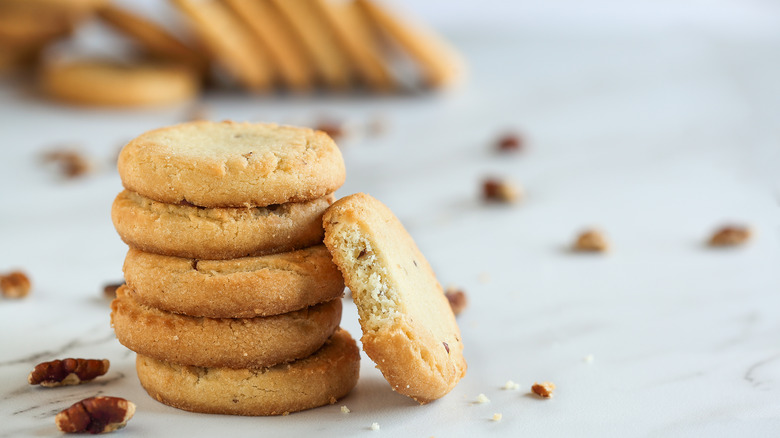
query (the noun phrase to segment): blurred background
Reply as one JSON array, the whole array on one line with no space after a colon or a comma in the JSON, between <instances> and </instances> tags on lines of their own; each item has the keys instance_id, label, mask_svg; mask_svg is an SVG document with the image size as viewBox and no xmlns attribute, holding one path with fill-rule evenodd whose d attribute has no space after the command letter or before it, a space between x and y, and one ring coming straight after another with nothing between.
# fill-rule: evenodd
<instances>
[{"instance_id":1,"label":"blurred background","mask_svg":"<svg viewBox=\"0 0 780 438\"><path fill-rule=\"evenodd\" d=\"M444 283L466 291L470 305L459 318L470 372L449 397L423 408L409 407L389 393L365 356L361 383L348 401L365 409L338 423L318 410L296 415L297 423L263 422L286 433L305 433L317 426L325 434L361 434L375 420L389 433L453 436L494 433L511 437L520 432L558 436L691 436L776 435L780 427L780 239L780 0L582 1L397 1L380 3L429 28L457 52L465 67L452 84L432 85L409 56L395 56L390 64L405 86L381 93L358 84L339 91L327 86L300 93L279 88L252 92L222 68L201 92L170 104L129 109L73 104L52 97L41 84L41 67L48 62L94 56L122 59L139 44L99 20L85 20L72 34L49 45L33 67L4 72L0 87L0 273L20 268L29 274L35 288L24 301L0 300L0 388L27 372L24 358L41 349L79 354L110 350L129 376L111 388L147 402L146 429L124 431L131 436L177 420L183 432L202 433L249 428L248 419L211 421L159 407L141 391L122 347L109 337L108 306L100 297L105 284L121 280L125 247L110 224L110 205L122 187L114 163L120 146L146 130L200 118L275 122L329 129L342 149L348 177L338 196L366 191L391 207L408 228ZM114 3L164 26L179 37L193 36L192 24L167 1L118 1ZM20 403L36 407L15 417L6 430L29 433L46 417L39 394L24 394ZM607 254L581 255L570 251L580 231L600 229L611 246ZM713 249L706 243L725 224L748 228L752 236L736 249ZM51 151L77 151L90 169L71 179L50 156ZM523 395L536 380L551 380L559 386L554 401L542 401ZM487 180L512 185L512 203L486 199ZM355 308L345 308L344 327L358 332ZM524 385L520 393L499 389L509 378ZM513 137L520 146L506 153L500 144ZM59 349L79 336L96 340ZM472 404L480 392L491 398L491 404ZM3 400L0 411L10 412L12 401ZM489 418L500 411L504 417L498 424Z\"/></svg>"}]
</instances>

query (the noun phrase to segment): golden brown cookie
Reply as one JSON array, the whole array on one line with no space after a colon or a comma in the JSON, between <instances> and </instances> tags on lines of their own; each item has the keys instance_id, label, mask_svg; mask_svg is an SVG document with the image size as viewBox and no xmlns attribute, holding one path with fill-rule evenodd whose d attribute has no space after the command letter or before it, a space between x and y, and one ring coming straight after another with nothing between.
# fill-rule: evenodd
<instances>
[{"instance_id":1,"label":"golden brown cookie","mask_svg":"<svg viewBox=\"0 0 780 438\"><path fill-rule=\"evenodd\" d=\"M461 335L450 306L430 266L400 222L386 206L368 195L360 193L340 199L324 215L325 242L351 291L358 309L363 334L362 339L363 348L376 364L394 390L423 403L438 399L450 391L465 374L467 366L462 353Z\"/></svg>"},{"instance_id":2,"label":"golden brown cookie","mask_svg":"<svg viewBox=\"0 0 780 438\"><path fill-rule=\"evenodd\" d=\"M354 71L342 49L339 45L333 32L317 15L316 11L308 0L271 0L283 18L287 26L294 34L315 66L322 81L328 88L341 89L348 87L352 80Z\"/></svg>"},{"instance_id":3,"label":"golden brown cookie","mask_svg":"<svg viewBox=\"0 0 780 438\"><path fill-rule=\"evenodd\" d=\"M128 286L136 293L136 300L145 305L167 311L189 315L216 318L227 318L264 316L285 313L339 298L343 295L344 283L340 273L332 261L330 254L322 244L300 250L265 256L212 261L164 256L130 249L124 263L124 276Z\"/></svg>"},{"instance_id":4,"label":"golden brown cookie","mask_svg":"<svg viewBox=\"0 0 780 438\"><path fill-rule=\"evenodd\" d=\"M104 21L138 43L149 52L162 59L182 63L199 72L205 72L208 66L207 60L198 52L181 41L161 26L147 19L109 3L97 10L98 16Z\"/></svg>"},{"instance_id":5,"label":"golden brown cookie","mask_svg":"<svg viewBox=\"0 0 780 438\"><path fill-rule=\"evenodd\" d=\"M275 64L283 83L292 90L303 91L310 89L314 85L316 73L312 64L306 56L299 42L286 26L281 23L282 18L278 10L270 5L268 0L225 0L226 4L234 11L235 15L245 23L247 27L266 48L271 62Z\"/></svg>"},{"instance_id":6,"label":"golden brown cookie","mask_svg":"<svg viewBox=\"0 0 780 438\"><path fill-rule=\"evenodd\" d=\"M372 0L355 0L358 4L370 18L376 30L384 34L406 52L419 64L428 85L438 87L454 85L461 81L464 71L464 64L459 54L447 43L431 30L424 27L419 23L414 23L410 20L400 18Z\"/></svg>"},{"instance_id":7,"label":"golden brown cookie","mask_svg":"<svg viewBox=\"0 0 780 438\"><path fill-rule=\"evenodd\" d=\"M238 20L226 6L219 1L213 0L172 0L181 12L186 15L210 56L222 65L243 85L249 89L259 91L268 89L274 79L274 70L267 54L262 47L258 45L243 23Z\"/></svg>"},{"instance_id":8,"label":"golden brown cookie","mask_svg":"<svg viewBox=\"0 0 780 438\"><path fill-rule=\"evenodd\" d=\"M265 207L207 208L158 202L126 190L119 193L112 206L112 218L114 225L122 240L130 246L146 252L179 257L216 260L277 253L308 247L320 243L323 235L321 220L322 214L333 201L332 195L305 202L280 204Z\"/></svg>"},{"instance_id":9,"label":"golden brown cookie","mask_svg":"<svg viewBox=\"0 0 780 438\"><path fill-rule=\"evenodd\" d=\"M55 62L44 66L40 79L42 90L48 95L58 100L76 104L121 107L168 105L192 99L199 91L199 80L192 70L180 66L151 63L125 64L102 60L81 60L69 62Z\"/></svg>"},{"instance_id":10,"label":"golden brown cookie","mask_svg":"<svg viewBox=\"0 0 780 438\"><path fill-rule=\"evenodd\" d=\"M358 8L355 2L335 2L324 0L311 0L311 4L319 18L329 29L353 66L359 78L369 87L377 91L389 91L397 85L381 55L381 51L370 32L366 18Z\"/></svg>"},{"instance_id":11,"label":"golden brown cookie","mask_svg":"<svg viewBox=\"0 0 780 438\"><path fill-rule=\"evenodd\" d=\"M323 347L312 355L294 362L263 369L200 368L160 361L138 354L136 364L139 380L150 396L163 403L180 409L204 413L259 416L264 415L281 415L334 403L349 393L358 381L360 356L356 343L345 330L338 329Z\"/></svg>"},{"instance_id":12,"label":"golden brown cookie","mask_svg":"<svg viewBox=\"0 0 780 438\"><path fill-rule=\"evenodd\" d=\"M338 326L341 318L341 300L337 299L293 312L274 316L232 319L226 318L219 319L187 316L166 312L140 304L134 299L132 290L124 286L117 289L117 297L112 303L111 320L118 340L126 347L138 353L161 360L194 366L240 368L261 368L306 357L319 349Z\"/></svg>"},{"instance_id":13,"label":"golden brown cookie","mask_svg":"<svg viewBox=\"0 0 780 438\"><path fill-rule=\"evenodd\" d=\"M119 154L118 167L124 187L156 201L174 204L185 202L204 207L250 207L312 200L333 192L343 184L345 177L344 163L339 149L327 134L310 129L262 123L217 122L197 121L149 131L128 143Z\"/></svg>"}]
</instances>

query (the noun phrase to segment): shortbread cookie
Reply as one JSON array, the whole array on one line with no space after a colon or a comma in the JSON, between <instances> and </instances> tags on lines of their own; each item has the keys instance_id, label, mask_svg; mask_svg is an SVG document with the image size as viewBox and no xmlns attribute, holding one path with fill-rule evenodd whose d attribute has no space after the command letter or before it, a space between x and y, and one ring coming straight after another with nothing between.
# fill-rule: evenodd
<instances>
[{"instance_id":1,"label":"shortbread cookie","mask_svg":"<svg viewBox=\"0 0 780 438\"><path fill-rule=\"evenodd\" d=\"M98 15L101 19L132 39L149 52L162 59L176 61L188 66L199 72L205 72L208 66L207 61L202 55L181 41L161 26L140 16L109 3L98 10Z\"/></svg>"},{"instance_id":2,"label":"shortbread cookie","mask_svg":"<svg viewBox=\"0 0 780 438\"><path fill-rule=\"evenodd\" d=\"M117 291L117 297L112 303L111 320L118 340L126 347L136 352L158 359L182 364L208 367L251 368L265 367L302 358L318 350L339 325L342 307L340 298L297 311L274 316L232 319L226 318L220 319L185 316L159 310L138 303L129 288L122 286Z\"/></svg>"},{"instance_id":3,"label":"shortbread cookie","mask_svg":"<svg viewBox=\"0 0 780 438\"><path fill-rule=\"evenodd\" d=\"M225 0L226 4L234 11L236 16L244 22L257 39L263 43L272 61L277 67L282 82L289 88L296 91L302 91L309 90L314 84L316 72L312 63L306 56L297 39L283 23L279 11L270 5L268 0Z\"/></svg>"},{"instance_id":4,"label":"shortbread cookie","mask_svg":"<svg viewBox=\"0 0 780 438\"><path fill-rule=\"evenodd\" d=\"M274 78L274 69L264 48L259 46L243 24L218 0L173 0L173 2L190 21L209 55L227 69L239 82L250 90L261 91L269 88Z\"/></svg>"},{"instance_id":5,"label":"shortbread cookie","mask_svg":"<svg viewBox=\"0 0 780 438\"><path fill-rule=\"evenodd\" d=\"M334 191L343 184L345 177L344 163L339 149L326 133L309 129L260 123L215 122L197 121L149 131L133 140L124 147L119 156L118 167L124 187L152 199L173 204L185 202L204 207L263 206L316 199Z\"/></svg>"},{"instance_id":6,"label":"shortbread cookie","mask_svg":"<svg viewBox=\"0 0 780 438\"><path fill-rule=\"evenodd\" d=\"M464 64L459 54L447 43L431 30L424 27L419 23L413 23L409 18L402 20L372 0L355 0L370 18L376 29L386 35L412 58L420 67L428 85L438 87L454 85L461 81L464 74Z\"/></svg>"},{"instance_id":7,"label":"shortbread cookie","mask_svg":"<svg viewBox=\"0 0 780 438\"><path fill-rule=\"evenodd\" d=\"M138 354L136 364L137 374L142 385L150 396L163 403L180 409L203 413L258 416L263 415L281 415L334 403L349 393L358 381L360 354L356 344L346 331L338 329L323 347L312 355L294 362L263 369L201 368L160 361Z\"/></svg>"},{"instance_id":8,"label":"shortbread cookie","mask_svg":"<svg viewBox=\"0 0 780 438\"><path fill-rule=\"evenodd\" d=\"M145 305L167 311L189 315L216 318L244 318L282 314L342 297L344 288L343 279L325 246L318 245L300 250L265 256L212 261L164 256L130 249L124 263L124 276L128 286L136 293L136 300Z\"/></svg>"},{"instance_id":9,"label":"shortbread cookie","mask_svg":"<svg viewBox=\"0 0 780 438\"><path fill-rule=\"evenodd\" d=\"M130 246L150 253L189 258L219 260L284 252L315 245L322 241L323 234L321 219L323 213L333 201L332 195L305 202L249 208L204 208L187 205L176 205L157 202L133 192L126 190L119 193L112 206L112 218L114 225L122 240Z\"/></svg>"},{"instance_id":10,"label":"shortbread cookie","mask_svg":"<svg viewBox=\"0 0 780 438\"><path fill-rule=\"evenodd\" d=\"M460 333L450 306L430 266L400 222L386 206L368 195L360 193L338 200L324 215L325 243L341 271L357 305L362 331L363 348L395 390L422 403L437 399L448 393L465 374L466 367Z\"/></svg>"},{"instance_id":11,"label":"shortbread cookie","mask_svg":"<svg viewBox=\"0 0 780 438\"><path fill-rule=\"evenodd\" d=\"M70 62L55 62L44 67L41 77L41 88L50 96L56 99L77 104L122 107L166 105L188 100L194 97L199 92L199 80L192 70L180 66L150 63L126 64L102 60L81 60Z\"/></svg>"}]
</instances>

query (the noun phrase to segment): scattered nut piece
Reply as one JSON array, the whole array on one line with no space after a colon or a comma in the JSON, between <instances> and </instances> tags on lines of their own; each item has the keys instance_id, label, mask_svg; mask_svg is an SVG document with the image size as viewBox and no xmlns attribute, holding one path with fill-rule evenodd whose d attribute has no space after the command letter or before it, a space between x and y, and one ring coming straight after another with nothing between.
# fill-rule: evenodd
<instances>
[{"instance_id":1,"label":"scattered nut piece","mask_svg":"<svg viewBox=\"0 0 780 438\"><path fill-rule=\"evenodd\" d=\"M751 237L751 231L748 227L742 226L724 226L716 231L709 240L709 245L715 247L738 246L742 245L748 242Z\"/></svg>"},{"instance_id":2,"label":"scattered nut piece","mask_svg":"<svg viewBox=\"0 0 780 438\"><path fill-rule=\"evenodd\" d=\"M502 414L500 413L494 413L491 421L498 422L502 420Z\"/></svg>"},{"instance_id":3,"label":"scattered nut piece","mask_svg":"<svg viewBox=\"0 0 780 438\"><path fill-rule=\"evenodd\" d=\"M116 298L116 293L117 289L123 285L124 285L124 281L119 283L114 283L105 285L103 290L105 298L112 299Z\"/></svg>"},{"instance_id":4,"label":"scattered nut piece","mask_svg":"<svg viewBox=\"0 0 780 438\"><path fill-rule=\"evenodd\" d=\"M535 383L531 388L533 393L543 398L553 398L553 392L556 387L554 383L550 382L543 382L541 383Z\"/></svg>"},{"instance_id":5,"label":"scattered nut piece","mask_svg":"<svg viewBox=\"0 0 780 438\"><path fill-rule=\"evenodd\" d=\"M603 252L608 251L609 245L603 233L595 229L591 229L583 232L579 235L573 247L575 251L584 252Z\"/></svg>"},{"instance_id":6,"label":"scattered nut piece","mask_svg":"<svg viewBox=\"0 0 780 438\"><path fill-rule=\"evenodd\" d=\"M332 122L322 122L314 129L324 132L334 140L336 141L340 139L345 133L343 126L340 124Z\"/></svg>"},{"instance_id":7,"label":"scattered nut piece","mask_svg":"<svg viewBox=\"0 0 780 438\"><path fill-rule=\"evenodd\" d=\"M27 275L20 271L13 271L6 275L0 275L0 291L5 298L23 298L29 294L31 287L31 283Z\"/></svg>"},{"instance_id":8,"label":"scattered nut piece","mask_svg":"<svg viewBox=\"0 0 780 438\"><path fill-rule=\"evenodd\" d=\"M70 358L62 360L57 360L41 363L35 366L34 370L28 375L28 382L33 385L39 384L45 387L53 387L69 385L76 385L88 382L104 374L108 371L110 364L109 360L105 359L101 360L93 359L77 359Z\"/></svg>"},{"instance_id":9,"label":"scattered nut piece","mask_svg":"<svg viewBox=\"0 0 780 438\"><path fill-rule=\"evenodd\" d=\"M450 286L445 290L445 295L448 301L453 312L456 316L460 314L467 306L468 302L465 292L461 290L451 286Z\"/></svg>"},{"instance_id":10,"label":"scattered nut piece","mask_svg":"<svg viewBox=\"0 0 780 438\"><path fill-rule=\"evenodd\" d=\"M374 422L370 427L370 428L372 431L376 431L380 430L380 427L378 423Z\"/></svg>"},{"instance_id":11,"label":"scattered nut piece","mask_svg":"<svg viewBox=\"0 0 780 438\"><path fill-rule=\"evenodd\" d=\"M587 363L592 363L594 360L594 355L592 354L587 354L583 359L584 362Z\"/></svg>"},{"instance_id":12,"label":"scattered nut piece","mask_svg":"<svg viewBox=\"0 0 780 438\"><path fill-rule=\"evenodd\" d=\"M516 203L522 196L522 189L507 180L492 178L488 178L483 181L483 198L488 201L493 201L503 203Z\"/></svg>"},{"instance_id":13,"label":"scattered nut piece","mask_svg":"<svg viewBox=\"0 0 780 438\"><path fill-rule=\"evenodd\" d=\"M68 433L75 433L88 432L94 434L111 432L123 428L134 413L136 408L133 403L121 398L115 397L100 396L85 399L58 413L55 419L56 424L60 431Z\"/></svg>"},{"instance_id":14,"label":"scattered nut piece","mask_svg":"<svg viewBox=\"0 0 780 438\"><path fill-rule=\"evenodd\" d=\"M58 164L61 172L66 178L76 178L84 175L91 171L93 166L81 153L75 150L61 149L63 150L55 150L44 154L43 158L45 162L52 162Z\"/></svg>"},{"instance_id":15,"label":"scattered nut piece","mask_svg":"<svg viewBox=\"0 0 780 438\"><path fill-rule=\"evenodd\" d=\"M477 396L476 403L481 404L491 402L485 394L480 394Z\"/></svg>"},{"instance_id":16,"label":"scattered nut piece","mask_svg":"<svg viewBox=\"0 0 780 438\"><path fill-rule=\"evenodd\" d=\"M507 390L515 390L519 389L520 385L516 383L511 380L508 380L502 388L502 389Z\"/></svg>"},{"instance_id":17,"label":"scattered nut piece","mask_svg":"<svg viewBox=\"0 0 780 438\"><path fill-rule=\"evenodd\" d=\"M351 412L351 411L346 405L342 405L341 408L341 412L345 414L347 414Z\"/></svg>"},{"instance_id":18,"label":"scattered nut piece","mask_svg":"<svg viewBox=\"0 0 780 438\"><path fill-rule=\"evenodd\" d=\"M499 138L497 142L497 147L500 152L517 152L522 150L524 145L522 137L515 133L509 133Z\"/></svg>"}]
</instances>

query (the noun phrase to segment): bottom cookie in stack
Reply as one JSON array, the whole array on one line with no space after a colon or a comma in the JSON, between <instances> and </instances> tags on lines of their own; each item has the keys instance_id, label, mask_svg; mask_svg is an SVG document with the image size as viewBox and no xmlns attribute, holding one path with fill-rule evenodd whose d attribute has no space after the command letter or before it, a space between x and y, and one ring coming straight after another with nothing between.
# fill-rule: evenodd
<instances>
[{"instance_id":1,"label":"bottom cookie in stack","mask_svg":"<svg viewBox=\"0 0 780 438\"><path fill-rule=\"evenodd\" d=\"M184 410L203 413L259 416L264 415L281 415L334 403L349 393L358 381L360 355L357 345L348 332L339 328L319 350L306 358L261 369L234 369L222 367L201 367L181 365L158 360L138 354L136 364L137 374L142 385L151 396L162 403Z\"/></svg>"}]
</instances>

